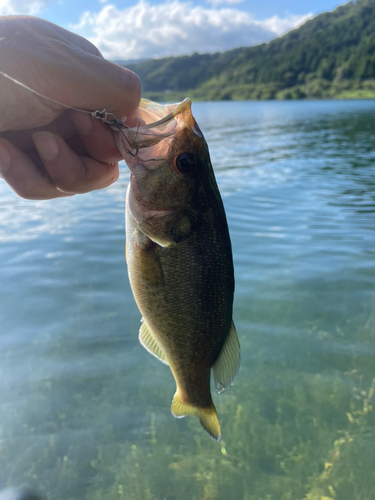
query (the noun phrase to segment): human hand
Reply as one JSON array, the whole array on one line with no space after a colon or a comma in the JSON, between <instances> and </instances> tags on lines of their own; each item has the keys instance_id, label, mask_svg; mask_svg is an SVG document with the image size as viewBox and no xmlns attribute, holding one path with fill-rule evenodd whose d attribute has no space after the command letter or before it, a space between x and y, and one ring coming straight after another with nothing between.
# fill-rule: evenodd
<instances>
[{"instance_id":1,"label":"human hand","mask_svg":"<svg viewBox=\"0 0 375 500\"><path fill-rule=\"evenodd\" d=\"M61 106L35 94L0 75L0 175L19 196L29 199L49 199L83 193L108 186L118 179L118 162L122 157L117 148L110 128L99 120L92 118L89 113L68 110L66 106L92 111L105 109L119 120L126 116L126 125L134 126L136 122L141 90L140 80L134 73L104 59L94 45L85 39L46 21L31 17L16 16L0 18L0 70L43 95L66 105Z\"/></svg>"}]
</instances>

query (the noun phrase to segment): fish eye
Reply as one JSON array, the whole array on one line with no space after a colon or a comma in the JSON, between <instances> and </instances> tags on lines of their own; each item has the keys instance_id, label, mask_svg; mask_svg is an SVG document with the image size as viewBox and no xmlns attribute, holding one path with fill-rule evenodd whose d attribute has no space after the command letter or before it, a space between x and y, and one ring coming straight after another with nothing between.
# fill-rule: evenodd
<instances>
[{"instance_id":1,"label":"fish eye","mask_svg":"<svg viewBox=\"0 0 375 500\"><path fill-rule=\"evenodd\" d=\"M195 157L193 154L187 153L181 153L176 159L176 165L179 171L183 173L190 173L194 168L196 164Z\"/></svg>"}]
</instances>

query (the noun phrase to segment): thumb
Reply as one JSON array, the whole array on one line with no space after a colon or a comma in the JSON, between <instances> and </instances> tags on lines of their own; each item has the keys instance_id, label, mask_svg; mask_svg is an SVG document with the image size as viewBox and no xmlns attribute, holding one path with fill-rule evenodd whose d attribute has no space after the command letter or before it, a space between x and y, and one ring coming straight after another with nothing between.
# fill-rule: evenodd
<instances>
[{"instance_id":1,"label":"thumb","mask_svg":"<svg viewBox=\"0 0 375 500\"><path fill-rule=\"evenodd\" d=\"M105 109L108 113L113 113L117 120L127 119L124 122L129 126L137 125L138 111L141 95L141 82L139 77L131 71L107 60L98 55L84 53L84 71L81 69L75 73L74 84L72 91L73 100L72 105L77 108L93 111L101 111Z\"/></svg>"},{"instance_id":2,"label":"thumb","mask_svg":"<svg viewBox=\"0 0 375 500\"><path fill-rule=\"evenodd\" d=\"M46 98L40 99L21 86L16 85L10 81L2 79L0 107L11 110L2 127L0 122L0 130L16 130L47 125L52 122L65 106L85 109L92 111L105 109L115 115L119 121L124 115L132 126L137 115L141 92L140 78L132 72L103 58L98 49L87 40L58 26L40 19L24 16L0 18L1 60L1 70ZM48 98L62 104L60 109L50 102ZM25 99L29 106L24 106Z\"/></svg>"}]
</instances>

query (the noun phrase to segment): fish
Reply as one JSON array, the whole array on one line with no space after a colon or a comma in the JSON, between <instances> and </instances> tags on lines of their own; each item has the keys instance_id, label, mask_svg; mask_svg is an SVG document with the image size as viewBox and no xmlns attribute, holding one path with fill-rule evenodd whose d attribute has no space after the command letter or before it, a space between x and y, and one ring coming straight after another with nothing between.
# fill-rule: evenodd
<instances>
[{"instance_id":1,"label":"fish","mask_svg":"<svg viewBox=\"0 0 375 500\"><path fill-rule=\"evenodd\" d=\"M190 98L178 104L163 105L142 99L139 112L140 126L115 132L116 143L130 170L130 178L126 198L126 257L131 288L142 317L138 338L147 351L169 366L176 383L176 390L170 410L175 417L196 416L205 430L218 442L221 437L221 427L211 394L210 383L212 373L216 391L220 393L229 388L237 377L240 361L240 346L233 321L234 273L231 243L224 207L216 181L206 141L192 113Z\"/></svg>"}]
</instances>

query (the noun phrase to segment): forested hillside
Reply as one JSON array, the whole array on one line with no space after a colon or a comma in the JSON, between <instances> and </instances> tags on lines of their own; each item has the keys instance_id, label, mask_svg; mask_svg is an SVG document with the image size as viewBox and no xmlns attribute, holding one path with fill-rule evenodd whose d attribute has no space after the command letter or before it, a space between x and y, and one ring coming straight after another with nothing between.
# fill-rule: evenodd
<instances>
[{"instance_id":1,"label":"forested hillside","mask_svg":"<svg viewBox=\"0 0 375 500\"><path fill-rule=\"evenodd\" d=\"M142 78L144 96L160 100L180 98L186 94L196 99L218 100L223 99L321 98L326 97L375 97L375 0L358 0L349 2L337 8L332 12L323 13L282 37L258 46L240 48L222 53L210 54L195 54L188 56L151 60L128 66Z\"/></svg>"}]
</instances>

